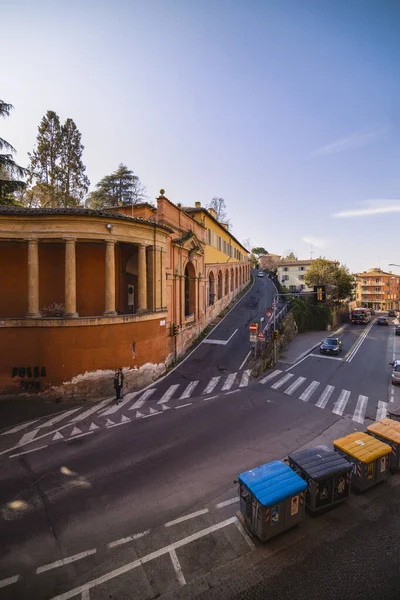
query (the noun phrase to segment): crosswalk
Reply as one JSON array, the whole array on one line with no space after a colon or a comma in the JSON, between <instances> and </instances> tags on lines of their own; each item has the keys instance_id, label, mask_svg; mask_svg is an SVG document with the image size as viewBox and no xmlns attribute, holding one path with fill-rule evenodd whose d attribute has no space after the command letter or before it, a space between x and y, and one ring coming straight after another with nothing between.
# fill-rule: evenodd
<instances>
[{"instance_id":1,"label":"crosswalk","mask_svg":"<svg viewBox=\"0 0 400 600\"><path fill-rule=\"evenodd\" d=\"M304 402L314 403L316 407L323 409L329 407L333 413L339 416L350 414L354 422L361 424L365 422L366 417L370 400L373 404L368 416L371 420L380 420L386 417L388 410L388 402L380 401L376 404L376 399L369 399L369 397L362 394L357 395L348 390L344 389L339 390L334 386L329 384L324 387L322 383L316 380L308 381L306 377L300 376L296 377L293 373L284 373L281 369L276 369L260 380L260 384L264 385L268 384L271 389L283 391L283 393L289 396L293 396L296 392L301 394L297 397Z\"/></svg>"}]
</instances>

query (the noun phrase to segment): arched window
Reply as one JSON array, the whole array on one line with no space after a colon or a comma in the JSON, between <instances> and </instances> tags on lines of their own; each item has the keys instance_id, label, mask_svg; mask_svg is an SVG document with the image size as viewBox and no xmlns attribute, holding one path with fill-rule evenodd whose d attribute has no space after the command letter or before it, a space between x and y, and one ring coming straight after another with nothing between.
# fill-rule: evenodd
<instances>
[{"instance_id":1,"label":"arched window","mask_svg":"<svg viewBox=\"0 0 400 600\"><path fill-rule=\"evenodd\" d=\"M218 287L217 294L218 300L222 298L222 273L220 270L218 273Z\"/></svg>"},{"instance_id":2,"label":"arched window","mask_svg":"<svg viewBox=\"0 0 400 600\"><path fill-rule=\"evenodd\" d=\"M226 296L229 292L229 269L226 269L225 276L225 294Z\"/></svg>"},{"instance_id":3,"label":"arched window","mask_svg":"<svg viewBox=\"0 0 400 600\"><path fill-rule=\"evenodd\" d=\"M209 306L213 305L214 304L215 296L215 286L214 275L212 271L209 274Z\"/></svg>"},{"instance_id":4,"label":"arched window","mask_svg":"<svg viewBox=\"0 0 400 600\"><path fill-rule=\"evenodd\" d=\"M195 311L196 278L195 269L190 261L185 267L184 290L184 302L185 316L194 315Z\"/></svg>"}]
</instances>

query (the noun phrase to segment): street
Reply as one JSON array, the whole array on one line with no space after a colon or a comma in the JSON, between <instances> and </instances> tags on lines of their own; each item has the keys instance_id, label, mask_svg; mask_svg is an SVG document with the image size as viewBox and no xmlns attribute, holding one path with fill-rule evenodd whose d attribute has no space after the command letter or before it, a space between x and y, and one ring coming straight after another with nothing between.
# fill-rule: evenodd
<instances>
[{"instance_id":1,"label":"street","mask_svg":"<svg viewBox=\"0 0 400 600\"><path fill-rule=\"evenodd\" d=\"M255 382L251 380L243 362L249 350L248 324L262 315L274 292L270 281L256 278L252 289L210 335L210 339L229 343L203 343L166 378L138 394L126 397L120 405L85 406L12 428L1 435L1 473L0 477L1 537L0 586L3 598L83 599L124 598L143 600L158 598L228 598L214 581L215 596L205 578L216 569L227 568L232 575L232 560L255 564L272 551L277 573L262 570L272 586L280 586L278 576L293 546L299 575L304 572L305 550L320 543L324 527L340 526L337 535L349 536L349 548L357 548L358 540L351 538L352 510L360 517L357 502L376 502L383 511L386 496L382 486L332 512L261 547L246 534L237 518L237 492L233 482L241 471L281 457L306 444L327 443L353 430L364 431L367 423L385 415L391 396L389 360L398 349L393 327L359 327L346 325L340 335L344 350L339 357L326 358L313 351L292 365L282 362ZM342 557L329 546L315 557L315 573L322 590L329 570L321 566L327 558L340 571ZM269 597L259 577L259 587L238 598ZM378 560L382 547L378 544L371 560ZM288 587L285 593L300 598L304 596ZM384 486L396 486L397 476ZM235 594L235 586L227 585L223 587Z\"/></svg>"}]
</instances>

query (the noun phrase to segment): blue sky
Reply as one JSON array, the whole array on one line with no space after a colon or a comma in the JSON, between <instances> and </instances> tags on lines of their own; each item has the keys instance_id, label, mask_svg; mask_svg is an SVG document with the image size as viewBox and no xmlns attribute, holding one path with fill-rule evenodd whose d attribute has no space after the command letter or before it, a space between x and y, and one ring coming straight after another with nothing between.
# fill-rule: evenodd
<instances>
[{"instance_id":1,"label":"blue sky","mask_svg":"<svg viewBox=\"0 0 400 600\"><path fill-rule=\"evenodd\" d=\"M399 224L400 197L400 3L396 0L250 0L145 0L115 1L1 0L3 61L0 73L0 97L16 106L10 118L0 123L1 135L18 149L17 160L24 166L35 143L39 122L47 110L55 110L61 119L74 118L85 144L84 159L92 185L123 162L135 171L146 187L151 200L164 188L169 199L189 206L200 200L204 206L215 196L225 197L235 236L279 254L292 250L301 258L322 255L342 261L354 272L379 265L386 270L389 262L400 263Z\"/></svg>"}]
</instances>

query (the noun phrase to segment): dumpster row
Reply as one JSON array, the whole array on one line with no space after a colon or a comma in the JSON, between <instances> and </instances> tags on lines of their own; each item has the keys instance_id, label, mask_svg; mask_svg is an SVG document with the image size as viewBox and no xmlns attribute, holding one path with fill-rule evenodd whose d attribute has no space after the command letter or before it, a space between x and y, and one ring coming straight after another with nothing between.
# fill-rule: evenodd
<instances>
[{"instance_id":1,"label":"dumpster row","mask_svg":"<svg viewBox=\"0 0 400 600\"><path fill-rule=\"evenodd\" d=\"M238 478L239 488L240 510L243 522L249 531L263 542L286 530L304 522L306 509L314 514L334 506L348 498L351 491L362 492L388 478L390 473L400 469L400 421L388 417L367 427L367 433L355 432L333 441L333 448L319 446L298 451L289 455L287 461L273 461L240 474Z\"/></svg>"}]
</instances>

